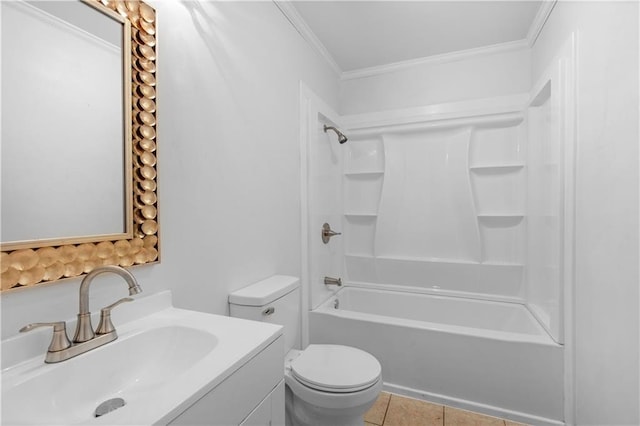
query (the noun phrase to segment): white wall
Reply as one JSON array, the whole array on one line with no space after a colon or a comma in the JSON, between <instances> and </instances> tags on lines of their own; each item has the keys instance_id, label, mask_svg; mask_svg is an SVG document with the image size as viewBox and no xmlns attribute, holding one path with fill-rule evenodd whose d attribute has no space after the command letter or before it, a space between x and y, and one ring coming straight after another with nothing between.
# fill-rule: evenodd
<instances>
[{"instance_id":1,"label":"white wall","mask_svg":"<svg viewBox=\"0 0 640 426\"><path fill-rule=\"evenodd\" d=\"M560 1L555 7L532 51L532 80L536 80L559 46L573 31L577 32L577 165L576 184L575 325L576 424L585 425L640 424L639 401L639 379L638 208L638 2L570 2Z\"/></svg>"},{"instance_id":2,"label":"white wall","mask_svg":"<svg viewBox=\"0 0 640 426\"><path fill-rule=\"evenodd\" d=\"M276 273L300 275L300 147L298 137L299 80L303 80L316 93L335 108L338 96L337 77L328 65L314 53L272 2L194 2L163 1L155 3L159 19L158 64L158 109L159 209L162 263L133 269L146 295L165 289L173 289L175 303L181 307L222 314L227 313L227 293ZM58 320L76 316L79 279L58 284L2 294L2 338L16 334L17 328L29 322ZM115 279L101 278L92 291L91 307L94 311L126 294L126 288Z\"/></svg>"},{"instance_id":3,"label":"white wall","mask_svg":"<svg viewBox=\"0 0 640 426\"><path fill-rule=\"evenodd\" d=\"M502 96L528 92L530 88L530 49L521 48L514 50L508 50L486 54L478 54L426 62L387 73L342 81L340 87L341 111L343 115L422 106L426 105Z\"/></svg>"},{"instance_id":4,"label":"white wall","mask_svg":"<svg viewBox=\"0 0 640 426\"><path fill-rule=\"evenodd\" d=\"M227 312L227 293L276 273L300 276L300 192L299 81L303 80L314 92L333 105L337 104L337 78L333 71L304 41L272 2L159 2L158 13L164 17L159 55L160 67L158 71L161 97L159 131L164 144L160 156L160 200L161 204L164 280L170 280L178 306L223 314Z\"/></svg>"}]
</instances>

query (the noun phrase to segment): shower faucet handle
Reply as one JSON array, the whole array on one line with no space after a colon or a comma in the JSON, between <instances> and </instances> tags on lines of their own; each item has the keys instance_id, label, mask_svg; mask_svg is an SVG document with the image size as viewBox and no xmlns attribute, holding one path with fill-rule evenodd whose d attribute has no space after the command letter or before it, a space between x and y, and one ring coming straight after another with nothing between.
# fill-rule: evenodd
<instances>
[{"instance_id":1,"label":"shower faucet handle","mask_svg":"<svg viewBox=\"0 0 640 426\"><path fill-rule=\"evenodd\" d=\"M333 231L328 223L324 223L322 227L322 240L324 244L328 244L329 241L331 237L342 234L341 232L337 232Z\"/></svg>"}]
</instances>

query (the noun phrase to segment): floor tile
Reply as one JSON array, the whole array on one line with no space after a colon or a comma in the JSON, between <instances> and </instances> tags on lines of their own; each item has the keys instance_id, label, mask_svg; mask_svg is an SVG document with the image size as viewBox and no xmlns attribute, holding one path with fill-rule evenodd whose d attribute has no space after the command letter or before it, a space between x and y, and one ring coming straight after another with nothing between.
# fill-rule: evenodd
<instances>
[{"instance_id":1,"label":"floor tile","mask_svg":"<svg viewBox=\"0 0 640 426\"><path fill-rule=\"evenodd\" d=\"M385 392L381 392L373 406L365 413L364 418L365 422L377 425L382 425L384 421L385 416L391 395L391 394Z\"/></svg>"},{"instance_id":2,"label":"floor tile","mask_svg":"<svg viewBox=\"0 0 640 426\"><path fill-rule=\"evenodd\" d=\"M443 406L422 401L409 398L402 397L395 395L391 395L389 404L384 422L384 426L443 426Z\"/></svg>"},{"instance_id":3,"label":"floor tile","mask_svg":"<svg viewBox=\"0 0 640 426\"><path fill-rule=\"evenodd\" d=\"M514 422L514 421L505 420L505 425L508 426L529 426L523 423Z\"/></svg>"},{"instance_id":4,"label":"floor tile","mask_svg":"<svg viewBox=\"0 0 640 426\"><path fill-rule=\"evenodd\" d=\"M505 421L501 419L484 415L448 407L444 407L444 426L505 426Z\"/></svg>"}]
</instances>

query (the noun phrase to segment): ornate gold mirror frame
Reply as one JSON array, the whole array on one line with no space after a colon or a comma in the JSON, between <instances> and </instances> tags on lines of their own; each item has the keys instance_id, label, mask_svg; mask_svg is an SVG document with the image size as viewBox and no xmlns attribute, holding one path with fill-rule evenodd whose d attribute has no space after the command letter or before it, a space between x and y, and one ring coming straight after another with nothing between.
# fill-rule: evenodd
<instances>
[{"instance_id":1,"label":"ornate gold mirror frame","mask_svg":"<svg viewBox=\"0 0 640 426\"><path fill-rule=\"evenodd\" d=\"M124 58L125 106L126 115L125 126L125 166L127 181L126 211L127 231L122 234L20 242L0 244L2 251L0 261L1 272L0 285L2 291L33 286L86 274L99 265L119 265L125 267L159 261L156 153L156 52L156 17L154 8L141 1L81 0L124 24L123 51Z\"/></svg>"}]
</instances>

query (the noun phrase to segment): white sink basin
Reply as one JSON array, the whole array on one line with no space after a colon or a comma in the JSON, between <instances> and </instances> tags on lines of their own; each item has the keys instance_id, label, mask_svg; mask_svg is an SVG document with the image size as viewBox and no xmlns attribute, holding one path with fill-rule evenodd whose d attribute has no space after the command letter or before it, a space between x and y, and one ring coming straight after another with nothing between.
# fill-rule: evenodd
<instances>
[{"instance_id":1,"label":"white sink basin","mask_svg":"<svg viewBox=\"0 0 640 426\"><path fill-rule=\"evenodd\" d=\"M42 355L6 369L2 373L2 424L110 424L160 424L167 423L274 340L281 333L278 326L250 322L227 317L182 310L164 306L163 310L117 327L119 336L118 340L69 360L54 364L43 364L45 347ZM117 397L124 399L126 405L101 417L95 418L94 413L100 402Z\"/></svg>"}]
</instances>

